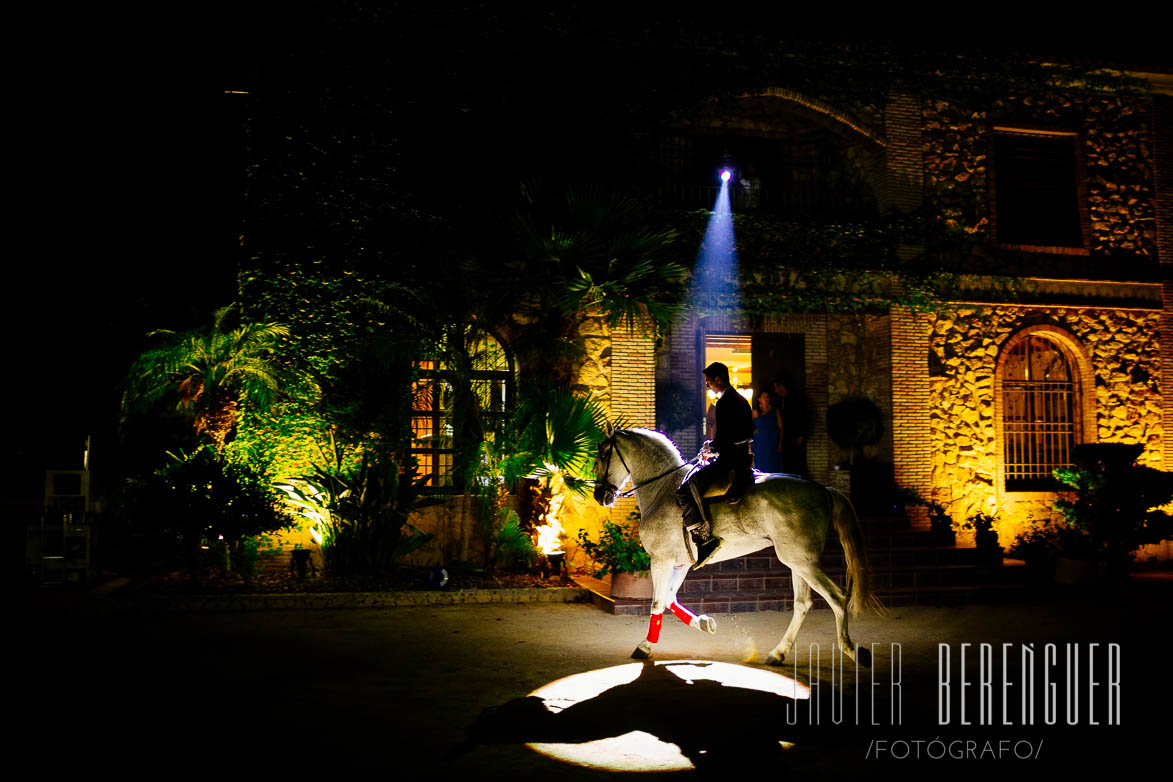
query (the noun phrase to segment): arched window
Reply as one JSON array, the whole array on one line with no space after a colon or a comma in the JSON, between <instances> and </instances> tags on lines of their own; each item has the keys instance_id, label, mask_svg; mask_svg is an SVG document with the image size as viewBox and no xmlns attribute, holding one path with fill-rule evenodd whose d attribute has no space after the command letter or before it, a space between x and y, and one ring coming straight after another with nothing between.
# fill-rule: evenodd
<instances>
[{"instance_id":1,"label":"arched window","mask_svg":"<svg viewBox=\"0 0 1173 782\"><path fill-rule=\"evenodd\" d=\"M1077 382L1071 363L1059 343L1032 333L1009 347L1001 365L1002 422L1003 428L1003 470L1006 491L1033 491L1054 489L1053 469L1070 465L1077 434Z\"/></svg>"},{"instance_id":2,"label":"arched window","mask_svg":"<svg viewBox=\"0 0 1173 782\"><path fill-rule=\"evenodd\" d=\"M470 330L464 334L459 346L443 343L435 356L415 361L417 379L413 382L411 427L413 439L412 453L416 459L420 476L428 480L426 485L436 488L453 488L454 458L460 435L455 430L458 399L466 399L466 407L475 405L475 410L463 409L465 416L476 416L475 434L491 441L503 428L512 402L513 372L509 356L499 342L491 336ZM459 357L450 354L457 348L463 352ZM460 387L466 388L466 394L457 393Z\"/></svg>"}]
</instances>

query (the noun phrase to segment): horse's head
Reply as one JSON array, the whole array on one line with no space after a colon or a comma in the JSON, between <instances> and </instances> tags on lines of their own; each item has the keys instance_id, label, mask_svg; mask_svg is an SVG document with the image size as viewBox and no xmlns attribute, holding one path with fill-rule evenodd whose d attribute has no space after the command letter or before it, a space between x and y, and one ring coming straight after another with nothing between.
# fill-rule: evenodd
<instances>
[{"instance_id":1,"label":"horse's head","mask_svg":"<svg viewBox=\"0 0 1173 782\"><path fill-rule=\"evenodd\" d=\"M616 430L609 421L605 426L604 439L600 442L594 466L595 480L594 500L607 508L613 506L620 489L630 477L630 470L624 457L619 448L619 435L622 430Z\"/></svg>"}]
</instances>

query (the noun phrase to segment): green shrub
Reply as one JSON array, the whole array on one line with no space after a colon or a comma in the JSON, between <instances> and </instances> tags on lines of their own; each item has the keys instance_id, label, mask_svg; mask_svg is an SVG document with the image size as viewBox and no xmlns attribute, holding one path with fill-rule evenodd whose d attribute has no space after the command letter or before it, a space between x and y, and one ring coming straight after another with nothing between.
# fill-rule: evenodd
<instances>
[{"instance_id":1,"label":"green shrub","mask_svg":"<svg viewBox=\"0 0 1173 782\"><path fill-rule=\"evenodd\" d=\"M312 475L276 484L285 493L300 515L317 525L321 531L323 564L328 572L344 576L375 577L392 571L400 558L426 544L433 536L414 527L406 521L412 511L432 502L420 495L426 480L418 477L415 459L388 454L372 456L365 453L353 465L335 449L325 465L316 467Z\"/></svg>"},{"instance_id":2,"label":"green shrub","mask_svg":"<svg viewBox=\"0 0 1173 782\"><path fill-rule=\"evenodd\" d=\"M1158 509L1173 499L1173 474L1133 464L1143 451L1141 444L1082 444L1074 450L1076 466L1054 470L1055 478L1073 490L1054 503L1054 507L1071 528L1086 535L1095 551L1108 562L1119 566L1140 546L1173 538L1173 517Z\"/></svg>"},{"instance_id":3,"label":"green shrub","mask_svg":"<svg viewBox=\"0 0 1173 782\"><path fill-rule=\"evenodd\" d=\"M580 530L578 538L581 549L596 566L593 572L595 577L618 572L640 572L648 570L650 566L650 557L643 547L638 536L638 523L640 517L638 511L628 515L627 524L621 525L608 521L604 523L602 532L598 541L591 540L585 530Z\"/></svg>"},{"instance_id":4,"label":"green shrub","mask_svg":"<svg viewBox=\"0 0 1173 782\"><path fill-rule=\"evenodd\" d=\"M494 566L504 570L528 570L538 561L538 552L530 535L522 529L518 515L512 508L501 508L498 513L499 528L492 539L492 554Z\"/></svg>"},{"instance_id":5,"label":"green shrub","mask_svg":"<svg viewBox=\"0 0 1173 782\"><path fill-rule=\"evenodd\" d=\"M173 554L179 554L193 577L209 564L228 569L235 569L247 580L252 576L255 557L250 557L247 550L255 544L255 537L291 527L294 522L266 474L250 465L230 462L218 455L214 448L207 446L190 453L169 454L170 462L145 479L134 482L133 514L140 536L154 541L164 562L169 558L166 549L170 542Z\"/></svg>"}]
</instances>

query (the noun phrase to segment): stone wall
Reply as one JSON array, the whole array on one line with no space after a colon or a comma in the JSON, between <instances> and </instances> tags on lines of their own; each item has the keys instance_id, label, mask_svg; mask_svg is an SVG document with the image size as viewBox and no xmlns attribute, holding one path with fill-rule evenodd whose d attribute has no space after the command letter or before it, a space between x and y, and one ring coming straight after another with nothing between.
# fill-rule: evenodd
<instances>
[{"instance_id":1,"label":"stone wall","mask_svg":"<svg viewBox=\"0 0 1173 782\"><path fill-rule=\"evenodd\" d=\"M849 313L828 316L827 327L828 407L848 397L865 397L877 405L883 414L885 430L880 441L864 448L863 457L891 464L893 457L891 423L892 418L891 389L891 329L889 316ZM829 460L832 467L848 462L849 455L831 441L829 445Z\"/></svg>"},{"instance_id":2,"label":"stone wall","mask_svg":"<svg viewBox=\"0 0 1173 782\"><path fill-rule=\"evenodd\" d=\"M990 133L994 124L1026 128L1059 128L1078 133L1081 144L1076 153L1082 158L1087 189L1086 202L1091 238L1090 251L1094 254L1123 252L1149 258L1156 256L1156 226L1151 105L1147 99L1108 97L1075 97L1044 99L1027 97L994 101L989 107L964 108L940 100L923 105L925 193L947 226L984 234L989 228Z\"/></svg>"},{"instance_id":3,"label":"stone wall","mask_svg":"<svg viewBox=\"0 0 1173 782\"><path fill-rule=\"evenodd\" d=\"M612 339L611 330L602 311L596 307L591 309L582 320L575 343L576 349L580 352L582 364L577 381L572 389L579 393L589 393L609 405L611 400L611 379Z\"/></svg>"},{"instance_id":4,"label":"stone wall","mask_svg":"<svg viewBox=\"0 0 1173 782\"><path fill-rule=\"evenodd\" d=\"M926 316L930 327L929 362L938 368L931 379L929 409L932 496L949 507L957 522L978 511L1000 515L999 532L1004 543L1009 544L1029 516L1049 515L1053 495L1005 492L1000 482L995 371L997 360L1008 340L1018 331L1033 324L1045 337L1048 329L1077 341L1072 374L1087 376L1076 413L1085 411L1093 431L1083 431L1081 441L1144 443L1141 462L1159 468L1163 463L1163 432L1157 328L1159 312L1139 310L986 305L956 306L950 313Z\"/></svg>"}]
</instances>

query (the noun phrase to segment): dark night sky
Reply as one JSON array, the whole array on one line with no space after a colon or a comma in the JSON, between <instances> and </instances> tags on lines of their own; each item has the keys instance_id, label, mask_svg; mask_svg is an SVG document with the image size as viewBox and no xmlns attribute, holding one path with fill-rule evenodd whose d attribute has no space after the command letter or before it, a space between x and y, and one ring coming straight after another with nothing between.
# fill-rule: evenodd
<instances>
[{"instance_id":1,"label":"dark night sky","mask_svg":"<svg viewBox=\"0 0 1173 782\"><path fill-rule=\"evenodd\" d=\"M468 13L392 5L379 25L348 26L344 49L334 48L331 37L283 26L288 19L261 16L234 24L229 35L217 19L193 47L162 39L145 47L121 35L111 39L90 35L81 28L55 41L58 62L29 78L31 96L22 191L13 224L28 238L13 249L5 321L12 346L4 409L15 430L5 457L5 469L33 470L92 431L113 437L120 379L149 329L190 327L233 298L237 200L244 158L241 104L226 102L225 89L264 90L285 85L375 85L391 99L402 99L406 135L430 141L408 152L409 163L431 183L460 188L464 178L483 182L510 176L524 157L531 172L590 162L607 145L595 142L623 127L629 107L670 79L702 82L707 74L690 72L689 46L705 46L712 25L706 20L610 14L605 6L532 16L479 5ZM1031 44L1066 57L1120 57L1169 66L1169 48L1154 39L1130 37L1119 43L1089 42L1064 35L1039 36L1021 32L995 42L1004 51ZM722 29L741 29L761 43L770 34L770 22L747 27L732 21Z\"/></svg>"}]
</instances>

